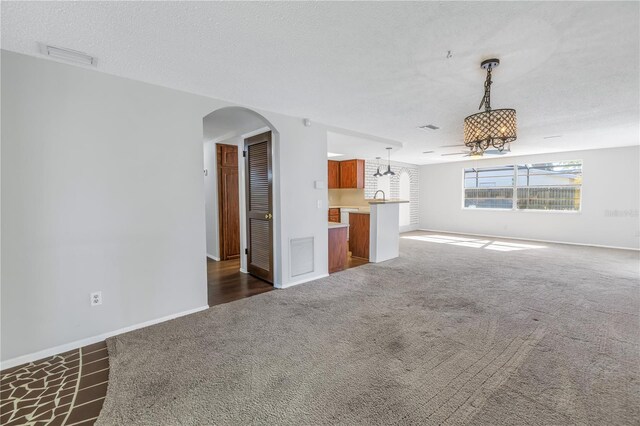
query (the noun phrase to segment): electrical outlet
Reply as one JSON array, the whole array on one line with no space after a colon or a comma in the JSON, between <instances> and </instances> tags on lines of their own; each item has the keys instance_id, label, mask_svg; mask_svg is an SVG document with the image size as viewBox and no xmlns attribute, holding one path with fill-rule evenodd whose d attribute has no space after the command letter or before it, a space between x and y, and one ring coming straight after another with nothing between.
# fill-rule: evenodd
<instances>
[{"instance_id":1,"label":"electrical outlet","mask_svg":"<svg viewBox=\"0 0 640 426\"><path fill-rule=\"evenodd\" d=\"M92 293L91 292L90 299L91 306L95 306L103 304L102 303L102 296L101 291L96 292Z\"/></svg>"}]
</instances>

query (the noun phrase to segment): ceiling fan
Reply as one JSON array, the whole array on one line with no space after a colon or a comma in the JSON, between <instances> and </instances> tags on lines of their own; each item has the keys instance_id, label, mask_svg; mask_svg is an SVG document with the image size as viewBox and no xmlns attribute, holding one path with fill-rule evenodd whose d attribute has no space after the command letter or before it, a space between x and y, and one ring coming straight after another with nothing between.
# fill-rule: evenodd
<instances>
[{"instance_id":1,"label":"ceiling fan","mask_svg":"<svg viewBox=\"0 0 640 426\"><path fill-rule=\"evenodd\" d=\"M510 144L507 144L503 150L495 149L490 149L483 151L475 152L471 152L467 150L457 152L453 153L449 153L441 154L441 156L454 156L477 157L481 157L485 154L488 155L499 156L504 155L511 152L510 149ZM461 146L466 146L464 145L450 145L442 147Z\"/></svg>"}]
</instances>

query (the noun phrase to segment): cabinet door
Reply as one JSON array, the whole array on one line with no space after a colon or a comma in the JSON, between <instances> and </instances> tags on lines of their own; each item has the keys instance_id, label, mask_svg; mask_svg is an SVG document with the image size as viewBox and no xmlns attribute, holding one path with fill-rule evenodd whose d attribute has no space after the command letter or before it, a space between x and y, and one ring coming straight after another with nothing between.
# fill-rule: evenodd
<instances>
[{"instance_id":1,"label":"cabinet door","mask_svg":"<svg viewBox=\"0 0 640 426\"><path fill-rule=\"evenodd\" d=\"M340 222L340 209L336 208L330 208L329 211L328 216L329 222Z\"/></svg>"},{"instance_id":2,"label":"cabinet door","mask_svg":"<svg viewBox=\"0 0 640 426\"><path fill-rule=\"evenodd\" d=\"M340 188L351 188L364 189L364 160L355 159L355 160L340 161Z\"/></svg>"},{"instance_id":3,"label":"cabinet door","mask_svg":"<svg viewBox=\"0 0 640 426\"><path fill-rule=\"evenodd\" d=\"M340 162L331 160L328 160L328 189L336 189L340 188L340 178L339 180L340 172Z\"/></svg>"},{"instance_id":4,"label":"cabinet door","mask_svg":"<svg viewBox=\"0 0 640 426\"><path fill-rule=\"evenodd\" d=\"M351 256L369 260L370 229L370 214L350 213L349 216L349 248L353 255Z\"/></svg>"}]
</instances>

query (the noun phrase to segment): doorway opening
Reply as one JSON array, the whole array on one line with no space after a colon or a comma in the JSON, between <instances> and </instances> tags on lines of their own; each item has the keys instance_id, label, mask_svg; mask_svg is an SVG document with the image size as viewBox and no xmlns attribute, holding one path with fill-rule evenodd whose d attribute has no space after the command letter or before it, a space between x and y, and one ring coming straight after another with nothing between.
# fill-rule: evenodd
<instances>
[{"instance_id":1,"label":"doorway opening","mask_svg":"<svg viewBox=\"0 0 640 426\"><path fill-rule=\"evenodd\" d=\"M277 279L276 247L277 237L277 197L274 197L275 173L273 147L277 134L275 128L261 115L248 109L239 107L227 107L215 111L203 118L203 137L207 273L207 292L210 306L235 300L272 290Z\"/></svg>"}]
</instances>

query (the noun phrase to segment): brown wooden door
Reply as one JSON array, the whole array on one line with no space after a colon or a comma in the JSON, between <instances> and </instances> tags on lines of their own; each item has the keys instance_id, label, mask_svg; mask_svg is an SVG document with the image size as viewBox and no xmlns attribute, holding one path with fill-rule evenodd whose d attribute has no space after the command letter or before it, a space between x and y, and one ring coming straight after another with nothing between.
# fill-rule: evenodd
<instances>
[{"instance_id":1,"label":"brown wooden door","mask_svg":"<svg viewBox=\"0 0 640 426\"><path fill-rule=\"evenodd\" d=\"M340 167L340 161L328 160L328 189L336 189L340 188L340 181L339 177Z\"/></svg>"},{"instance_id":2,"label":"brown wooden door","mask_svg":"<svg viewBox=\"0 0 640 426\"><path fill-rule=\"evenodd\" d=\"M355 160L347 160L339 162L340 166L340 188L356 188L360 189L364 188L364 160L353 159Z\"/></svg>"},{"instance_id":3,"label":"brown wooden door","mask_svg":"<svg viewBox=\"0 0 640 426\"><path fill-rule=\"evenodd\" d=\"M218 175L218 204L220 255L220 260L226 260L239 258L240 252L240 235L239 204L238 169L238 147L233 145L217 144L216 147Z\"/></svg>"},{"instance_id":4,"label":"brown wooden door","mask_svg":"<svg viewBox=\"0 0 640 426\"><path fill-rule=\"evenodd\" d=\"M273 216L272 193L272 184L271 131L245 139L245 148L244 153L245 159L246 181L247 231L247 269L249 273L273 284Z\"/></svg>"}]
</instances>

